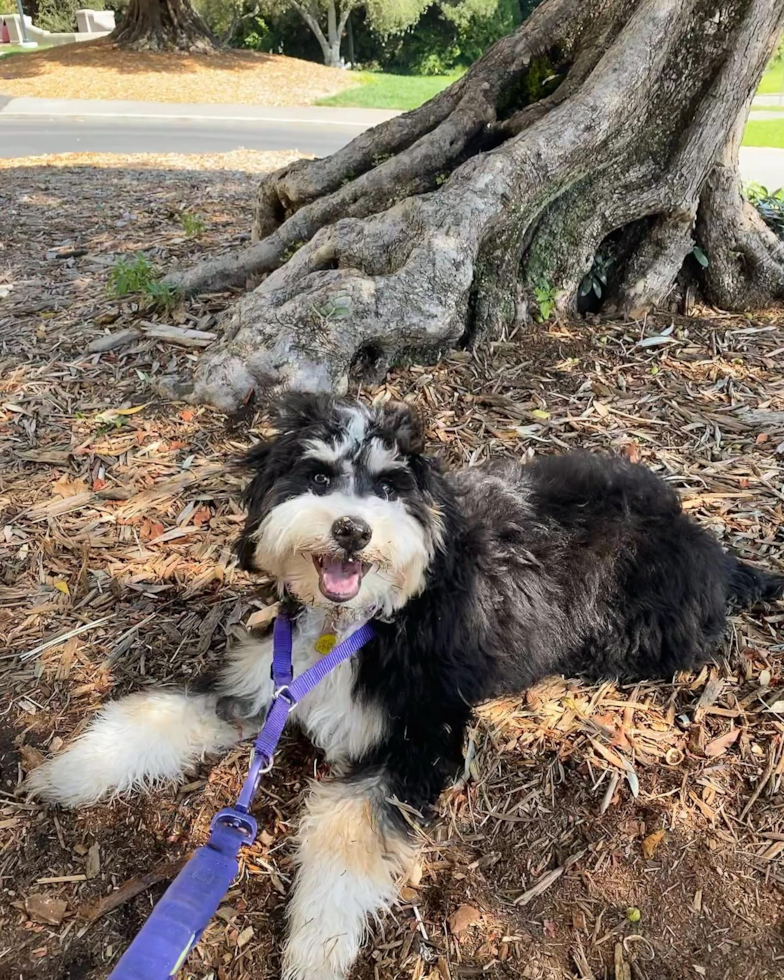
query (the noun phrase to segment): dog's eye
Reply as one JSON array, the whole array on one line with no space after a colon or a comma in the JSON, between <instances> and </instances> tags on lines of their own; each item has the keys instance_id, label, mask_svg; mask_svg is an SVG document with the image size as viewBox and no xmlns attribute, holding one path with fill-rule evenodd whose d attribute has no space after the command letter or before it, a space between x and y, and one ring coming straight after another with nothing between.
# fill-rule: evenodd
<instances>
[{"instance_id":1,"label":"dog's eye","mask_svg":"<svg viewBox=\"0 0 784 980\"><path fill-rule=\"evenodd\" d=\"M323 472L317 472L311 476L311 482L318 488L316 489L323 491L330 485L331 481L330 476Z\"/></svg>"},{"instance_id":2,"label":"dog's eye","mask_svg":"<svg viewBox=\"0 0 784 980\"><path fill-rule=\"evenodd\" d=\"M375 484L374 488L376 495L384 499L390 500L395 498L396 494L395 488L389 481L381 480Z\"/></svg>"}]
</instances>

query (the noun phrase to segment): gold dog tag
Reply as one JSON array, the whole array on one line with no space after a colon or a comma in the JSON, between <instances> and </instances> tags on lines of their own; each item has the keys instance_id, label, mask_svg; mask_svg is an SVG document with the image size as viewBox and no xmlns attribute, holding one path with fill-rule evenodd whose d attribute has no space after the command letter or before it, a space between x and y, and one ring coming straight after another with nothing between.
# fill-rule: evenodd
<instances>
[{"instance_id":1,"label":"gold dog tag","mask_svg":"<svg viewBox=\"0 0 784 980\"><path fill-rule=\"evenodd\" d=\"M316 641L314 645L315 651L322 656L325 656L331 652L337 643L337 635L330 633L323 633Z\"/></svg>"}]
</instances>

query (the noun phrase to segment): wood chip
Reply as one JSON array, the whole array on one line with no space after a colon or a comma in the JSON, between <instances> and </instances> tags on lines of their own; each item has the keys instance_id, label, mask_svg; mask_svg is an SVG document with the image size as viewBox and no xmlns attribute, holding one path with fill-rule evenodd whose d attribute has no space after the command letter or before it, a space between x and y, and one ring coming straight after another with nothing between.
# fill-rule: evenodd
<instances>
[{"instance_id":1,"label":"wood chip","mask_svg":"<svg viewBox=\"0 0 784 980\"><path fill-rule=\"evenodd\" d=\"M39 923L50 925L61 925L68 907L66 901L44 893L34 893L25 898L25 909L29 917Z\"/></svg>"}]
</instances>

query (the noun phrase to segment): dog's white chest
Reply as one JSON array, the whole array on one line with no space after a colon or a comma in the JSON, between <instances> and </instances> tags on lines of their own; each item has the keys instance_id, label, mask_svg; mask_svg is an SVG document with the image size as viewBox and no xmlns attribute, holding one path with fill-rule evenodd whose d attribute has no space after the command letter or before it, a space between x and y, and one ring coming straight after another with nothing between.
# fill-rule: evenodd
<instances>
[{"instance_id":1,"label":"dog's white chest","mask_svg":"<svg viewBox=\"0 0 784 980\"><path fill-rule=\"evenodd\" d=\"M352 659L339 665L311 692L298 703L293 715L294 720L301 725L315 744L324 750L330 761L349 757L356 758L380 741L384 733L383 713L375 706L364 704L353 696L355 665ZM324 622L323 614L315 611L302 616L295 634L292 653L295 677L319 660L321 655L315 650L315 645L322 633ZM338 640L342 640L361 625L356 624L350 629L338 633Z\"/></svg>"}]
</instances>

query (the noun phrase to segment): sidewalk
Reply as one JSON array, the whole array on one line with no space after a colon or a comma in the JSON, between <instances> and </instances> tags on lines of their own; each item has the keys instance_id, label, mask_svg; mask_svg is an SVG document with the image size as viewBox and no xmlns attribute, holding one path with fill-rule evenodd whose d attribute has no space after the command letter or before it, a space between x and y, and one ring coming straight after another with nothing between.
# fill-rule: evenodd
<instances>
[{"instance_id":1,"label":"sidewalk","mask_svg":"<svg viewBox=\"0 0 784 980\"><path fill-rule=\"evenodd\" d=\"M784 92L776 94L759 96L754 97L752 105L752 110L759 107L774 106L780 106L784 107Z\"/></svg>"},{"instance_id":2,"label":"sidewalk","mask_svg":"<svg viewBox=\"0 0 784 980\"><path fill-rule=\"evenodd\" d=\"M393 110L323 107L278 107L270 106L173 103L97 100L45 99L41 98L0 96L0 117L28 118L43 117L71 118L186 119L226 121L263 122L348 126L366 129L401 113Z\"/></svg>"}]
</instances>

